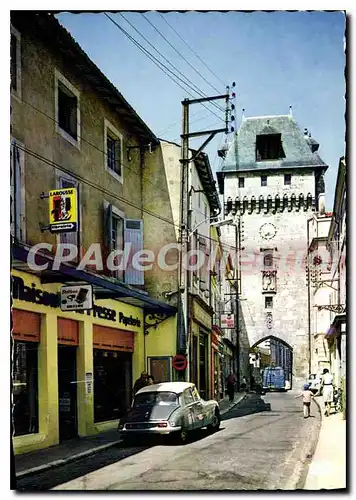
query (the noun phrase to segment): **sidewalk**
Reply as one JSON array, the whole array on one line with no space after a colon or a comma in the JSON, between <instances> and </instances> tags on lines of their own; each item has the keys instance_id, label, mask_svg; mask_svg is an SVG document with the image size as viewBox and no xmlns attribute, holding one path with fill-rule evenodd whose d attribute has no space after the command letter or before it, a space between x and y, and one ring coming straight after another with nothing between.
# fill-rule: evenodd
<instances>
[{"instance_id":1,"label":"sidewalk","mask_svg":"<svg viewBox=\"0 0 356 500\"><path fill-rule=\"evenodd\" d=\"M116 429L96 435L82 438L75 438L49 448L37 451L15 456L15 463L16 477L19 478L56 467L64 464L69 463L84 457L92 455L103 450L117 445L122 442ZM229 402L228 398L223 399L219 403L221 415L223 415L245 398L245 393L235 394L235 399L233 403Z\"/></svg>"},{"instance_id":2,"label":"sidewalk","mask_svg":"<svg viewBox=\"0 0 356 500\"><path fill-rule=\"evenodd\" d=\"M328 417L324 416L324 410L322 397L316 397L315 400L319 404L322 415L322 420L318 443L310 465L306 480L303 489L307 490L336 489L346 488L346 420L342 420L342 413L333 413Z\"/></svg>"}]
</instances>

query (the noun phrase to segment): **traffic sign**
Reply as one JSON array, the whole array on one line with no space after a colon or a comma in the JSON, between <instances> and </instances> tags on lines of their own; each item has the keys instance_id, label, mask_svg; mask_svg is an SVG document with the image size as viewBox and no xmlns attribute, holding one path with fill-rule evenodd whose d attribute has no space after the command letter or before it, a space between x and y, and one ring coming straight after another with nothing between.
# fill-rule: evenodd
<instances>
[{"instance_id":1,"label":"traffic sign","mask_svg":"<svg viewBox=\"0 0 356 500\"><path fill-rule=\"evenodd\" d=\"M76 311L89 310L93 308L93 294L91 285L77 285L73 286L62 286L60 290L60 303L62 311Z\"/></svg>"},{"instance_id":2,"label":"traffic sign","mask_svg":"<svg viewBox=\"0 0 356 500\"><path fill-rule=\"evenodd\" d=\"M188 362L187 364L187 359L185 355L181 354L177 354L177 355L173 357L172 364L173 368L174 368L178 371L182 371L186 369Z\"/></svg>"}]
</instances>

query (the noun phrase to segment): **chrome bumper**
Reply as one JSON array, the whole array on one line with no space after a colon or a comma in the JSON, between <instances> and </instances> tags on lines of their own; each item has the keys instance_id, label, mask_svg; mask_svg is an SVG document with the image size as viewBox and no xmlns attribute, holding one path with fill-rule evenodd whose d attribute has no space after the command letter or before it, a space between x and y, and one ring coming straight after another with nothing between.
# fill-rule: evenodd
<instances>
[{"instance_id":1,"label":"chrome bumper","mask_svg":"<svg viewBox=\"0 0 356 500\"><path fill-rule=\"evenodd\" d=\"M119 427L119 431L122 435L137 434L169 434L180 431L181 430L181 426L175 426L159 427L141 428L139 427L126 429L126 424L121 430Z\"/></svg>"}]
</instances>

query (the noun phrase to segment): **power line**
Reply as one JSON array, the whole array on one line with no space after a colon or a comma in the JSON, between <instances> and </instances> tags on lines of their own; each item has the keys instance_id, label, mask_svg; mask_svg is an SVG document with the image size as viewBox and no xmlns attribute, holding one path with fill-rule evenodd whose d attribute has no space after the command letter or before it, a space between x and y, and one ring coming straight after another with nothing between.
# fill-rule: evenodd
<instances>
[{"instance_id":1,"label":"power line","mask_svg":"<svg viewBox=\"0 0 356 500\"><path fill-rule=\"evenodd\" d=\"M173 27L164 16L160 13L159 14L162 18L175 33L184 43L191 51L202 63L210 72L212 74L225 86L224 82L217 76L201 58L190 46L184 39Z\"/></svg>"},{"instance_id":2,"label":"power line","mask_svg":"<svg viewBox=\"0 0 356 500\"><path fill-rule=\"evenodd\" d=\"M159 34L175 51L198 75L201 78L214 90L219 94L219 90L215 87L203 76L196 69L171 43L158 29L147 17L145 13L141 13L141 14L146 20ZM221 107L215 104L215 106L221 111L225 111Z\"/></svg>"},{"instance_id":3,"label":"power line","mask_svg":"<svg viewBox=\"0 0 356 500\"><path fill-rule=\"evenodd\" d=\"M206 96L197 85L196 85L185 75L175 66L149 41L122 13L118 13L143 39L164 59L164 60L188 82L194 87L189 86L191 89L196 91L201 97L206 97ZM224 112L223 108L218 107L218 110ZM213 105L216 103L212 103Z\"/></svg>"},{"instance_id":4,"label":"power line","mask_svg":"<svg viewBox=\"0 0 356 500\"><path fill-rule=\"evenodd\" d=\"M157 136L161 135L161 137L164 133L165 132L170 129L177 125L180 125L181 123L181 119L180 121L176 121L171 124L161 131L157 133ZM207 118L209 117L205 114L205 115L201 117L196 120L190 122L190 124L192 124ZM201 110L191 115L191 117L194 117L198 115L203 112L205 111L203 110Z\"/></svg>"},{"instance_id":5,"label":"power line","mask_svg":"<svg viewBox=\"0 0 356 500\"><path fill-rule=\"evenodd\" d=\"M120 196L114 192L99 185L87 179L52 160L26 147L21 146L20 144L16 144L16 147L27 154L60 171L65 173L72 178L97 190L104 194L120 201L126 205L130 206L149 215L154 218L158 219L165 223L177 228L180 229L180 226L160 215L142 207ZM197 235L214 242L222 247L226 247L228 249L235 249L236 246L223 243L203 234L196 232ZM214 217L211 217L212 220Z\"/></svg>"},{"instance_id":6,"label":"power line","mask_svg":"<svg viewBox=\"0 0 356 500\"><path fill-rule=\"evenodd\" d=\"M43 115L52 121L56 124L59 125L58 121L30 103L22 99L21 102L31 107L35 110ZM81 141L86 143L90 146L97 150L98 152L103 153L107 158L108 154L108 153L92 143L81 136L79 135L78 137ZM131 172L138 176L142 175L141 174L130 167L126 164L122 162L121 165ZM158 189L163 192L167 192L157 184L154 183L148 179L145 179L145 183L146 181L148 182L157 189Z\"/></svg>"},{"instance_id":7,"label":"power line","mask_svg":"<svg viewBox=\"0 0 356 500\"><path fill-rule=\"evenodd\" d=\"M145 48L133 37L113 19L106 13L103 14L119 29L124 33L127 38L128 38L160 69L177 85L185 92L189 95L194 98L195 96L174 79L172 76L167 73L167 71L173 75L177 79L181 81L186 86L191 88L190 85L183 80L165 65L160 61ZM204 107L210 112L217 116L220 120L224 122L225 120L219 116L205 105L206 104L201 103L203 107Z\"/></svg>"},{"instance_id":8,"label":"power line","mask_svg":"<svg viewBox=\"0 0 356 500\"><path fill-rule=\"evenodd\" d=\"M84 184L88 185L93 188L98 190L105 194L122 202L127 205L137 209L161 220L162 221L177 227L180 227L169 220L151 211L146 209L118 195L114 192L102 187L95 183L87 179L57 163L50 159L45 157L38 153L26 147L23 147L17 143L16 147L37 159L38 159L52 167L63 172Z\"/></svg>"}]
</instances>

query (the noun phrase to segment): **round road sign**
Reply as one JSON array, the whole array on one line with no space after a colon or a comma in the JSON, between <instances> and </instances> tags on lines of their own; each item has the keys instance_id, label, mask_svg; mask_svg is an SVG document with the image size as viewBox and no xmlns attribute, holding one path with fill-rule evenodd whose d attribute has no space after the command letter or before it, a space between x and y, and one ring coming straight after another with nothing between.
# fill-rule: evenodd
<instances>
[{"instance_id":1,"label":"round road sign","mask_svg":"<svg viewBox=\"0 0 356 500\"><path fill-rule=\"evenodd\" d=\"M181 354L177 354L177 355L173 357L172 364L173 368L174 368L178 371L182 371L186 369L187 365L187 361L186 356Z\"/></svg>"}]
</instances>

